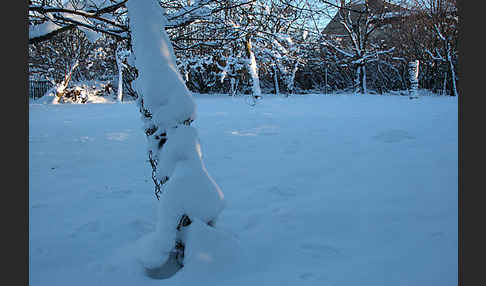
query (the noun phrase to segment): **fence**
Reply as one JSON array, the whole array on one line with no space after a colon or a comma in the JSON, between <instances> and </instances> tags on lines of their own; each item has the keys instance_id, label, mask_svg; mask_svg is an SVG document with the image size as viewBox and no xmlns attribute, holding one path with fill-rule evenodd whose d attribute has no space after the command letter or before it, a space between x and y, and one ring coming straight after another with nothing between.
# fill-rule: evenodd
<instances>
[{"instance_id":1,"label":"fence","mask_svg":"<svg viewBox=\"0 0 486 286\"><path fill-rule=\"evenodd\" d=\"M49 89L53 86L51 82L43 80L29 80L29 97L35 99L42 97Z\"/></svg>"}]
</instances>

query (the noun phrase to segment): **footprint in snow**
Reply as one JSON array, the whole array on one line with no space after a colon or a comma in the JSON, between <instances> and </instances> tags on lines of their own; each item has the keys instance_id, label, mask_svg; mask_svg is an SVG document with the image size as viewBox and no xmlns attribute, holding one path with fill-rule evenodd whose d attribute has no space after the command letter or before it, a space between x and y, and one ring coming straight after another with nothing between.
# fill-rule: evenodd
<instances>
[{"instance_id":1,"label":"footprint in snow","mask_svg":"<svg viewBox=\"0 0 486 286\"><path fill-rule=\"evenodd\" d=\"M302 143L298 140L294 140L286 146L283 151L287 154L295 154L299 151L301 144Z\"/></svg>"},{"instance_id":2,"label":"footprint in snow","mask_svg":"<svg viewBox=\"0 0 486 286\"><path fill-rule=\"evenodd\" d=\"M440 231L436 232L434 232L429 235L433 238L440 238L444 236L444 232Z\"/></svg>"},{"instance_id":3,"label":"footprint in snow","mask_svg":"<svg viewBox=\"0 0 486 286\"><path fill-rule=\"evenodd\" d=\"M300 248L304 250L306 252L310 252L314 258L329 257L336 257L341 255L341 252L336 248L332 246L316 243L303 243L305 244L301 244Z\"/></svg>"},{"instance_id":4,"label":"footprint in snow","mask_svg":"<svg viewBox=\"0 0 486 286\"><path fill-rule=\"evenodd\" d=\"M78 138L74 138L73 141L76 142L85 143L89 142L93 142L95 139L91 137L87 136L82 136Z\"/></svg>"},{"instance_id":5,"label":"footprint in snow","mask_svg":"<svg viewBox=\"0 0 486 286\"><path fill-rule=\"evenodd\" d=\"M93 222L89 222L78 227L69 235L72 237L76 237L80 234L91 233L95 233L99 232L101 228L100 223L99 221L91 221Z\"/></svg>"},{"instance_id":6,"label":"footprint in snow","mask_svg":"<svg viewBox=\"0 0 486 286\"><path fill-rule=\"evenodd\" d=\"M268 191L273 194L274 194L281 198L288 199L292 198L296 196L296 191L292 188L284 186L274 186L270 188L269 187Z\"/></svg>"},{"instance_id":7,"label":"footprint in snow","mask_svg":"<svg viewBox=\"0 0 486 286\"><path fill-rule=\"evenodd\" d=\"M314 274L312 273L307 272L302 274L298 277L304 280L307 280L314 277Z\"/></svg>"},{"instance_id":8,"label":"footprint in snow","mask_svg":"<svg viewBox=\"0 0 486 286\"><path fill-rule=\"evenodd\" d=\"M257 214L253 214L248 217L246 223L243 228L245 229L243 230L249 230L254 228L260 224L261 219L261 215Z\"/></svg>"},{"instance_id":9,"label":"footprint in snow","mask_svg":"<svg viewBox=\"0 0 486 286\"><path fill-rule=\"evenodd\" d=\"M268 136L278 135L280 133L279 131L279 127L277 126L269 125L265 125L245 130L236 130L229 132L233 135L240 136L257 136L261 135Z\"/></svg>"},{"instance_id":10,"label":"footprint in snow","mask_svg":"<svg viewBox=\"0 0 486 286\"><path fill-rule=\"evenodd\" d=\"M409 139L415 139L415 137L410 135L406 130L394 129L389 129L391 130L386 130L378 133L377 135L373 136L374 139L387 143L394 143Z\"/></svg>"},{"instance_id":11,"label":"footprint in snow","mask_svg":"<svg viewBox=\"0 0 486 286\"><path fill-rule=\"evenodd\" d=\"M299 275L299 278L303 280L319 280L324 281L322 280L327 280L325 276L321 273L318 273L306 272Z\"/></svg>"},{"instance_id":12,"label":"footprint in snow","mask_svg":"<svg viewBox=\"0 0 486 286\"><path fill-rule=\"evenodd\" d=\"M105 186L105 188L101 189L96 192L96 197L97 199L114 198L124 198L132 194L132 190L128 189L119 189Z\"/></svg>"},{"instance_id":13,"label":"footprint in snow","mask_svg":"<svg viewBox=\"0 0 486 286\"><path fill-rule=\"evenodd\" d=\"M130 222L131 229L132 228L135 232L136 233L141 236L151 232L155 230L155 227L153 223L152 222L148 222L141 219L136 219Z\"/></svg>"},{"instance_id":14,"label":"footprint in snow","mask_svg":"<svg viewBox=\"0 0 486 286\"><path fill-rule=\"evenodd\" d=\"M129 136L129 134L124 132L113 132L111 133L107 133L106 136L108 140L117 141L125 141Z\"/></svg>"}]
</instances>

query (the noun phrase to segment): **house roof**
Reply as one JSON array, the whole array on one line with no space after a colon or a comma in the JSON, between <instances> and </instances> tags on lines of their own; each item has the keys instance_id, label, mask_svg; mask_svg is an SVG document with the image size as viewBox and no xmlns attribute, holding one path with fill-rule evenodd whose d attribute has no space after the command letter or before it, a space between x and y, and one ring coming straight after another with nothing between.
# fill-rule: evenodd
<instances>
[{"instance_id":1,"label":"house roof","mask_svg":"<svg viewBox=\"0 0 486 286\"><path fill-rule=\"evenodd\" d=\"M340 8L339 10L328 24L324 29L322 33L330 35L347 35L346 29L340 22L340 18L339 11L342 11L342 13L350 13L350 17L352 22L357 22L361 14L359 11L365 11L365 2L367 2L371 14L380 15L384 14L385 18L392 18L402 16L404 12L409 11L404 8L400 6L394 4L388 3L382 0L351 0L345 5L346 9Z\"/></svg>"}]
</instances>

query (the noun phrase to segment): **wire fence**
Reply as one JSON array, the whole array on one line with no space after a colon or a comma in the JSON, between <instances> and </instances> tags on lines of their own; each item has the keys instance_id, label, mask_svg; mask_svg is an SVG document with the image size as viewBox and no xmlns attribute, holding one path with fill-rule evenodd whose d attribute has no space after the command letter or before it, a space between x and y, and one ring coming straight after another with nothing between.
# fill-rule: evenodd
<instances>
[{"instance_id":1,"label":"wire fence","mask_svg":"<svg viewBox=\"0 0 486 286\"><path fill-rule=\"evenodd\" d=\"M53 85L51 82L44 80L29 80L29 97L35 99L37 99L43 96Z\"/></svg>"}]
</instances>

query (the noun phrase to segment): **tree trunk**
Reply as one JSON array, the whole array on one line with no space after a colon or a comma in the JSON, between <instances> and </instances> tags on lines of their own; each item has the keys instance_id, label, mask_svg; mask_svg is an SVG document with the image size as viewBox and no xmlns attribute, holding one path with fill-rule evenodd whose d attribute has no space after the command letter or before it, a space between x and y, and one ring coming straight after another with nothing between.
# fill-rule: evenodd
<instances>
[{"instance_id":1,"label":"tree trunk","mask_svg":"<svg viewBox=\"0 0 486 286\"><path fill-rule=\"evenodd\" d=\"M360 80L360 71L361 71L359 66L357 66L355 70L355 74L354 87L354 93L357 95L359 92Z\"/></svg>"},{"instance_id":2,"label":"tree trunk","mask_svg":"<svg viewBox=\"0 0 486 286\"><path fill-rule=\"evenodd\" d=\"M53 103L62 103L64 99L63 98L65 91L68 86L74 72L77 67L78 67L79 63L79 59L77 58L73 60L73 61L68 72L65 76L63 81L59 84L56 90L57 101L56 99Z\"/></svg>"},{"instance_id":3,"label":"tree trunk","mask_svg":"<svg viewBox=\"0 0 486 286\"><path fill-rule=\"evenodd\" d=\"M409 93L411 99L416 98L418 98L418 85L419 65L419 60L417 60L409 62L409 71L410 89Z\"/></svg>"},{"instance_id":4,"label":"tree trunk","mask_svg":"<svg viewBox=\"0 0 486 286\"><path fill-rule=\"evenodd\" d=\"M444 78L443 82L442 95L446 95L447 93L446 89L447 77L447 72L444 72Z\"/></svg>"},{"instance_id":5,"label":"tree trunk","mask_svg":"<svg viewBox=\"0 0 486 286\"><path fill-rule=\"evenodd\" d=\"M118 47L115 53L115 57L118 70L118 84L117 97L119 102L122 102L123 100L123 65L122 60L120 57L120 52L122 51Z\"/></svg>"},{"instance_id":6,"label":"tree trunk","mask_svg":"<svg viewBox=\"0 0 486 286\"><path fill-rule=\"evenodd\" d=\"M362 72L363 74L362 65L358 64L356 68L355 80L354 85L354 91L356 95L359 94L363 94L363 79Z\"/></svg>"},{"instance_id":7,"label":"tree trunk","mask_svg":"<svg viewBox=\"0 0 486 286\"><path fill-rule=\"evenodd\" d=\"M230 92L231 96L235 96L236 95L236 91L237 81L234 77L231 77L230 80Z\"/></svg>"},{"instance_id":8,"label":"tree trunk","mask_svg":"<svg viewBox=\"0 0 486 286\"><path fill-rule=\"evenodd\" d=\"M367 94L367 84L366 71L366 67L364 64L362 67L362 74L361 89L363 94Z\"/></svg>"},{"instance_id":9,"label":"tree trunk","mask_svg":"<svg viewBox=\"0 0 486 286\"><path fill-rule=\"evenodd\" d=\"M328 92L327 87L328 89L328 68L326 63L325 72L325 94L329 93Z\"/></svg>"},{"instance_id":10,"label":"tree trunk","mask_svg":"<svg viewBox=\"0 0 486 286\"><path fill-rule=\"evenodd\" d=\"M288 78L287 85L287 89L288 87L289 94L293 94L295 78L295 75L298 69L298 61L296 61L293 68L292 69Z\"/></svg>"},{"instance_id":11,"label":"tree trunk","mask_svg":"<svg viewBox=\"0 0 486 286\"><path fill-rule=\"evenodd\" d=\"M449 64L449 68L451 73L451 80L452 84L451 86L452 90L451 95L455 96L459 96L458 95L456 84L456 77L454 65L452 59L450 43L448 41L447 44L447 60Z\"/></svg>"},{"instance_id":12,"label":"tree trunk","mask_svg":"<svg viewBox=\"0 0 486 286\"><path fill-rule=\"evenodd\" d=\"M203 161L197 131L191 124L195 118L195 104L189 91L177 69L174 50L165 30L164 12L156 0L132 0L127 2L130 30L132 35L135 64L140 75L136 80L138 99L148 143L148 155L152 170L152 178L158 203L158 212L155 232L148 236L144 250L141 254L141 261L146 270L147 275L155 279L162 279L171 277L184 265L185 231L190 231L190 226L194 221L212 226L224 207L224 196L219 187L209 175Z\"/></svg>"},{"instance_id":13,"label":"tree trunk","mask_svg":"<svg viewBox=\"0 0 486 286\"><path fill-rule=\"evenodd\" d=\"M252 49L251 36L252 35L248 35L246 38L246 42L245 44L248 61L247 62L247 68L250 74L251 79L252 83L252 92L253 96L260 96L261 94L260 84L259 80L258 69L255 57Z\"/></svg>"},{"instance_id":14,"label":"tree trunk","mask_svg":"<svg viewBox=\"0 0 486 286\"><path fill-rule=\"evenodd\" d=\"M275 91L275 95L277 95L278 96L280 92L279 91L279 86L278 82L277 69L275 65L271 66L273 67L274 77L273 75L274 81Z\"/></svg>"}]
</instances>

